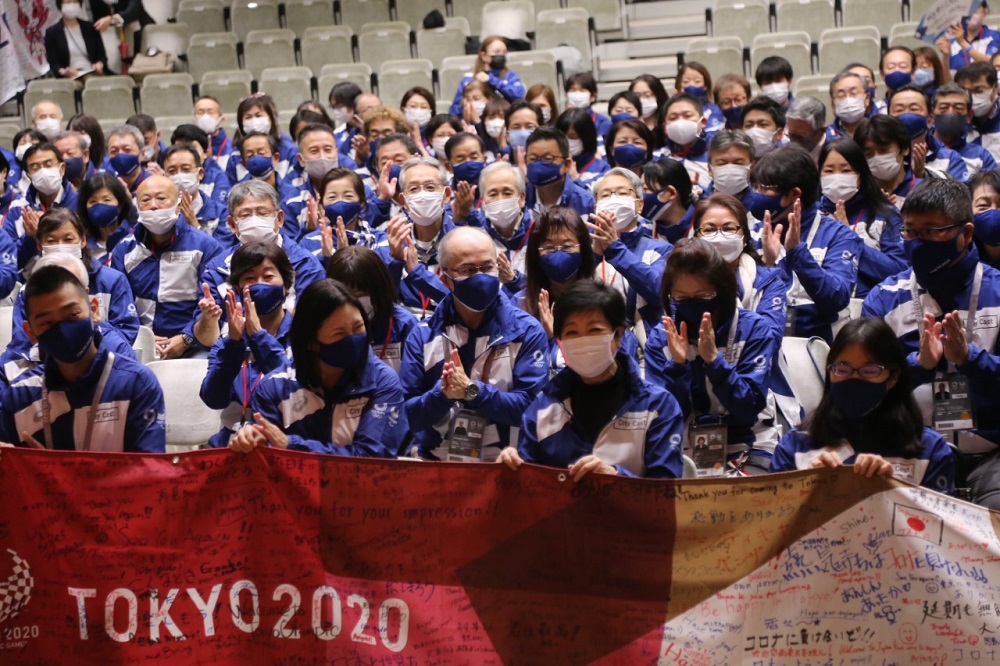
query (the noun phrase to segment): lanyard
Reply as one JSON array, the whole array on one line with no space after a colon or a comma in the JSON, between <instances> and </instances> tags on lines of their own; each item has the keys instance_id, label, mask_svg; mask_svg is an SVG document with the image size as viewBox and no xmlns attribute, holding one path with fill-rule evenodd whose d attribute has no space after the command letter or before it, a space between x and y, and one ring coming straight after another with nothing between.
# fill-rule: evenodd
<instances>
[{"instance_id":1,"label":"lanyard","mask_svg":"<svg viewBox=\"0 0 1000 666\"><path fill-rule=\"evenodd\" d=\"M242 364L242 373L243 393L241 419L241 425L246 423L246 413L253 394L265 373L259 373L252 387L248 388L248 365L245 359Z\"/></svg>"},{"instance_id":2,"label":"lanyard","mask_svg":"<svg viewBox=\"0 0 1000 666\"><path fill-rule=\"evenodd\" d=\"M112 368L114 357L113 352L108 352L106 363L95 389L86 429L83 451L91 451L91 437L98 410L104 390ZM51 423L51 411L48 390L43 378L42 387L42 414L45 439L45 443L55 450L55 443L53 437Z\"/></svg>"},{"instance_id":3,"label":"lanyard","mask_svg":"<svg viewBox=\"0 0 1000 666\"><path fill-rule=\"evenodd\" d=\"M384 360L388 345L390 342L393 329L394 317L390 316L387 335L379 355L380 360Z\"/></svg>"},{"instance_id":4,"label":"lanyard","mask_svg":"<svg viewBox=\"0 0 1000 666\"><path fill-rule=\"evenodd\" d=\"M724 353L724 358L730 365L734 365L738 359L738 355L736 353L735 342L739 313L739 308L737 307L734 311L734 315L731 324L726 347Z\"/></svg>"},{"instance_id":5,"label":"lanyard","mask_svg":"<svg viewBox=\"0 0 1000 666\"><path fill-rule=\"evenodd\" d=\"M966 337L968 343L972 343L976 309L977 309L983 273L983 263L978 263L976 269L970 297L966 322ZM924 314L919 295L917 281L915 273L911 271L911 285L912 305L917 324L918 331L921 337L923 333L923 323Z\"/></svg>"},{"instance_id":6,"label":"lanyard","mask_svg":"<svg viewBox=\"0 0 1000 666\"><path fill-rule=\"evenodd\" d=\"M532 216L532 219L526 231L524 236L515 253L520 252L524 247L529 237L533 227L534 223L534 216Z\"/></svg>"},{"instance_id":7,"label":"lanyard","mask_svg":"<svg viewBox=\"0 0 1000 666\"><path fill-rule=\"evenodd\" d=\"M821 215L817 210L817 214L806 240L806 246L811 249L813 243L818 232L821 220Z\"/></svg>"}]
</instances>

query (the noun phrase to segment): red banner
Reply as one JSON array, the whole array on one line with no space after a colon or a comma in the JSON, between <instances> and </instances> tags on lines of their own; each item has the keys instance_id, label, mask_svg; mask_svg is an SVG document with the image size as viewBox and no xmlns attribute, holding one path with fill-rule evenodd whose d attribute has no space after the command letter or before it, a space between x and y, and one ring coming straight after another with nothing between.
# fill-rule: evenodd
<instances>
[{"instance_id":1,"label":"red banner","mask_svg":"<svg viewBox=\"0 0 1000 666\"><path fill-rule=\"evenodd\" d=\"M517 473L497 464L439 464L320 456L267 449L243 456L224 450L168 455L91 454L2 449L0 469L0 663L308 664L637 664L676 654L677 646L664 638L664 624L779 555L789 543L860 499L890 486L845 472L785 475L756 479L666 482L595 475L577 484L557 470L524 465Z\"/></svg>"}]
</instances>

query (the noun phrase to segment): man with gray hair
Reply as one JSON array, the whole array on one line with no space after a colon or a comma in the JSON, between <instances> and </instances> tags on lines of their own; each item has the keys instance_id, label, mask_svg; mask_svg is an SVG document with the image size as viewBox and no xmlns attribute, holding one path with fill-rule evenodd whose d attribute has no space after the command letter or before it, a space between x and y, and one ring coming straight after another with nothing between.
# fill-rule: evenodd
<instances>
[{"instance_id":1,"label":"man with gray hair","mask_svg":"<svg viewBox=\"0 0 1000 666\"><path fill-rule=\"evenodd\" d=\"M61 107L56 103L50 100L41 100L34 105L31 110L32 124L34 128L43 134L51 141L63 128L63 113Z\"/></svg>"},{"instance_id":2,"label":"man with gray hair","mask_svg":"<svg viewBox=\"0 0 1000 666\"><path fill-rule=\"evenodd\" d=\"M525 207L526 191L525 179L522 171L505 161L496 161L485 167L480 174L478 185L482 206L470 213L473 223L487 231L492 238L498 254L499 277L508 295L515 295L525 286L524 271L527 235L531 225L531 211Z\"/></svg>"},{"instance_id":3,"label":"man with gray hair","mask_svg":"<svg viewBox=\"0 0 1000 666\"><path fill-rule=\"evenodd\" d=\"M130 192L135 195L140 184L146 180L150 174L140 166L140 162L145 141L141 131L134 126L125 124L116 127L107 135L106 146L109 161L114 172L127 186Z\"/></svg>"},{"instance_id":4,"label":"man with gray hair","mask_svg":"<svg viewBox=\"0 0 1000 666\"><path fill-rule=\"evenodd\" d=\"M547 338L539 322L501 295L496 248L489 234L475 227L459 227L449 232L440 243L441 278L449 291L425 326L420 327L405 340L400 377L407 400L406 409L418 455L426 460L477 462L495 461L504 446L516 446L522 415L548 378Z\"/></svg>"},{"instance_id":5,"label":"man with gray hair","mask_svg":"<svg viewBox=\"0 0 1000 666\"><path fill-rule=\"evenodd\" d=\"M439 277L441 272L438 246L442 238L455 227L448 204L452 201L451 175L437 159L429 157L417 157L406 161L400 171L396 201L405 211L408 219L398 215L389 221L387 230L391 259L389 269L399 286L403 304L422 318L448 295L448 290Z\"/></svg>"},{"instance_id":6,"label":"man with gray hair","mask_svg":"<svg viewBox=\"0 0 1000 666\"><path fill-rule=\"evenodd\" d=\"M55 136L53 143L62 155L65 166L65 176L78 192L83 182L97 171L90 162L89 146L80 133L73 131L62 131Z\"/></svg>"},{"instance_id":7,"label":"man with gray hair","mask_svg":"<svg viewBox=\"0 0 1000 666\"><path fill-rule=\"evenodd\" d=\"M790 142L800 145L812 155L814 161L818 163L819 155L826 138L826 107L819 99L806 95L800 95L793 100L786 113L786 136Z\"/></svg>"}]
</instances>

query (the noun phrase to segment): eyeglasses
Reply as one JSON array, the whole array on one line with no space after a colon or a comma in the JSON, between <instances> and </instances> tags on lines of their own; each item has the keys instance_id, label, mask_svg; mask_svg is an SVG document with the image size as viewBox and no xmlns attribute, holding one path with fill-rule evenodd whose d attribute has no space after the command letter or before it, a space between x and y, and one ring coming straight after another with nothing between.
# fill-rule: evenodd
<instances>
[{"instance_id":1,"label":"eyeglasses","mask_svg":"<svg viewBox=\"0 0 1000 666\"><path fill-rule=\"evenodd\" d=\"M496 276L498 275L498 268L496 262L490 261L480 265L470 264L464 264L447 271L452 278L459 281L468 279L480 273Z\"/></svg>"},{"instance_id":2,"label":"eyeglasses","mask_svg":"<svg viewBox=\"0 0 1000 666\"><path fill-rule=\"evenodd\" d=\"M557 251L561 251L569 253L575 253L579 252L580 244L578 243L567 243L562 245L546 244L539 246L539 255L544 256L549 255Z\"/></svg>"},{"instance_id":3,"label":"eyeglasses","mask_svg":"<svg viewBox=\"0 0 1000 666\"><path fill-rule=\"evenodd\" d=\"M720 228L703 228L699 229L698 235L703 238L714 238L719 236L719 234L726 235L733 235L738 233L742 230L739 226L731 225L727 225Z\"/></svg>"},{"instance_id":4,"label":"eyeglasses","mask_svg":"<svg viewBox=\"0 0 1000 666\"><path fill-rule=\"evenodd\" d=\"M409 195L413 195L423 191L434 193L444 190L442 184L431 182L424 183L414 183L408 184L405 190L405 194Z\"/></svg>"},{"instance_id":5,"label":"eyeglasses","mask_svg":"<svg viewBox=\"0 0 1000 666\"><path fill-rule=\"evenodd\" d=\"M242 209L233 217L238 221L245 221L254 216L269 218L276 214L275 208L265 207L259 207L255 209L251 208Z\"/></svg>"},{"instance_id":6,"label":"eyeglasses","mask_svg":"<svg viewBox=\"0 0 1000 666\"><path fill-rule=\"evenodd\" d=\"M617 190L604 190L598 194L598 200L603 200L615 196L630 198L634 199L636 196L635 190L630 188L622 188Z\"/></svg>"},{"instance_id":7,"label":"eyeglasses","mask_svg":"<svg viewBox=\"0 0 1000 666\"><path fill-rule=\"evenodd\" d=\"M872 363L856 368L844 362L837 362L827 366L831 378L846 379L857 373L862 379L869 380L876 380L883 376L888 370L888 367L878 364Z\"/></svg>"},{"instance_id":8,"label":"eyeglasses","mask_svg":"<svg viewBox=\"0 0 1000 666\"><path fill-rule=\"evenodd\" d=\"M917 239L940 238L948 231L964 226L966 223L958 223L940 227L919 229L903 226L901 234L904 239Z\"/></svg>"},{"instance_id":9,"label":"eyeglasses","mask_svg":"<svg viewBox=\"0 0 1000 666\"><path fill-rule=\"evenodd\" d=\"M672 303L682 303L691 300L710 300L716 298L718 292L712 292L707 294L687 295L679 297L671 296L670 299Z\"/></svg>"}]
</instances>

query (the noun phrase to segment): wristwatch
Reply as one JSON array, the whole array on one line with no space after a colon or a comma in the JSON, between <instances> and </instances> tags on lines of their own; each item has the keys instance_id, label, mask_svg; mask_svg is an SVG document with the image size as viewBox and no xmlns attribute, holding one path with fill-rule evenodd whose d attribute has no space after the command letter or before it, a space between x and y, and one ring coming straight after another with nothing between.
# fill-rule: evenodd
<instances>
[{"instance_id":1,"label":"wristwatch","mask_svg":"<svg viewBox=\"0 0 1000 666\"><path fill-rule=\"evenodd\" d=\"M463 400L467 402L474 400L478 397L480 391L478 383L475 381L470 381L469 385L467 386Z\"/></svg>"},{"instance_id":2,"label":"wristwatch","mask_svg":"<svg viewBox=\"0 0 1000 666\"><path fill-rule=\"evenodd\" d=\"M191 336L185 333L182 333L181 336L186 349L191 350L198 346L197 341Z\"/></svg>"}]
</instances>

